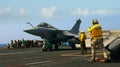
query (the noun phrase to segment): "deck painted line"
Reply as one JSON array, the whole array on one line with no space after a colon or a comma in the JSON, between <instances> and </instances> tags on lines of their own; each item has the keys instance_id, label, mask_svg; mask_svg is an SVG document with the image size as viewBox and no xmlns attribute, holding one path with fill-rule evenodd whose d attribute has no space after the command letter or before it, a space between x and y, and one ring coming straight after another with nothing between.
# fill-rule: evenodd
<instances>
[{"instance_id":1,"label":"deck painted line","mask_svg":"<svg viewBox=\"0 0 120 67\"><path fill-rule=\"evenodd\" d=\"M33 65L46 63L53 62L51 61L45 61L41 62L35 62L24 64L27 65Z\"/></svg>"}]
</instances>

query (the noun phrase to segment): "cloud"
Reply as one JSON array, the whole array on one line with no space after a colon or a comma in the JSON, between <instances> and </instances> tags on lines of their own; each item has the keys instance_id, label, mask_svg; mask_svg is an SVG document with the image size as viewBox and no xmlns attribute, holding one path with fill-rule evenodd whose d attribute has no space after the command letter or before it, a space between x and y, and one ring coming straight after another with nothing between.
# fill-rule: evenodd
<instances>
[{"instance_id":1,"label":"cloud","mask_svg":"<svg viewBox=\"0 0 120 67\"><path fill-rule=\"evenodd\" d=\"M40 13L41 17L48 18L52 18L56 10L56 7L52 7L50 8L42 8L40 11Z\"/></svg>"},{"instance_id":2,"label":"cloud","mask_svg":"<svg viewBox=\"0 0 120 67\"><path fill-rule=\"evenodd\" d=\"M78 8L74 10L70 13L73 15L88 15L89 14L89 10L88 9L84 9Z\"/></svg>"},{"instance_id":3,"label":"cloud","mask_svg":"<svg viewBox=\"0 0 120 67\"><path fill-rule=\"evenodd\" d=\"M23 8L22 7L19 11L19 15L18 13L19 16L24 16L26 14L26 10Z\"/></svg>"},{"instance_id":4,"label":"cloud","mask_svg":"<svg viewBox=\"0 0 120 67\"><path fill-rule=\"evenodd\" d=\"M72 15L81 16L85 16L96 15L100 15L102 16L105 15L103 16L108 15L113 15L120 14L120 9L104 9L106 8L98 9L86 9L79 8L75 9L69 13Z\"/></svg>"},{"instance_id":5,"label":"cloud","mask_svg":"<svg viewBox=\"0 0 120 67\"><path fill-rule=\"evenodd\" d=\"M120 14L120 9L99 9L91 11L91 15L111 15Z\"/></svg>"},{"instance_id":6,"label":"cloud","mask_svg":"<svg viewBox=\"0 0 120 67\"><path fill-rule=\"evenodd\" d=\"M0 9L0 14L6 14L11 11L11 7L8 6L8 7Z\"/></svg>"}]
</instances>

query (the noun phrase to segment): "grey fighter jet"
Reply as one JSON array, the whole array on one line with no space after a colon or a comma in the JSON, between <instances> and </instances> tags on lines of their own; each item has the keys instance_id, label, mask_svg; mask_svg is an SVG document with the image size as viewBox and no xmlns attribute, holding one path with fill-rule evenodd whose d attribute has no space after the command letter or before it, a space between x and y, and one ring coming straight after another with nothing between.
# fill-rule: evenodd
<instances>
[{"instance_id":1,"label":"grey fighter jet","mask_svg":"<svg viewBox=\"0 0 120 67\"><path fill-rule=\"evenodd\" d=\"M58 44L60 44L62 42L69 42L71 45L72 49L75 49L75 45L76 43L80 43L80 41L78 39L78 34L81 21L79 18L76 22L77 23L73 26L71 30L60 30L54 27L47 23L42 23L36 26L37 27L33 27L30 29L24 30L24 32L37 36L39 36L46 41L50 43L55 45L55 49L58 49Z\"/></svg>"}]
</instances>

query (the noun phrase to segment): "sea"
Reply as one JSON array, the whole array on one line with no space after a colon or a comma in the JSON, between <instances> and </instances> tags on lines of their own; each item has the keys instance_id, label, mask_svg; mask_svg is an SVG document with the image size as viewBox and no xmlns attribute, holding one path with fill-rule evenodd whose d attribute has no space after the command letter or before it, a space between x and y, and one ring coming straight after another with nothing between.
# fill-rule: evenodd
<instances>
[{"instance_id":1,"label":"sea","mask_svg":"<svg viewBox=\"0 0 120 67\"><path fill-rule=\"evenodd\" d=\"M7 46L7 44L0 44L0 48Z\"/></svg>"}]
</instances>

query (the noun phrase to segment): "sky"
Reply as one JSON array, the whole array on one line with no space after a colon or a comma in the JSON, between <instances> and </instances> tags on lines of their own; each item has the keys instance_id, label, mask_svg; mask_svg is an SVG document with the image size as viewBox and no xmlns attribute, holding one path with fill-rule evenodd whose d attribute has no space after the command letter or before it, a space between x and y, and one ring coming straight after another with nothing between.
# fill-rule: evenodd
<instances>
[{"instance_id":1,"label":"sky","mask_svg":"<svg viewBox=\"0 0 120 67\"><path fill-rule=\"evenodd\" d=\"M9 43L11 39L12 40L18 40L23 38L26 39L40 39L40 37L35 36L28 34L22 31L25 29L31 28L31 26L27 24L26 23L26 22L30 22L34 26L38 25L39 23L46 22L50 24L59 29L68 30L70 30L74 24L75 24L77 19L81 19L82 22L80 26L80 30L88 31L87 30L87 28L91 26L91 21L94 19L98 19L99 22L102 26L104 31L105 30L120 30L120 22L119 24L120 18L120 0L0 0L0 43Z\"/></svg>"}]
</instances>

